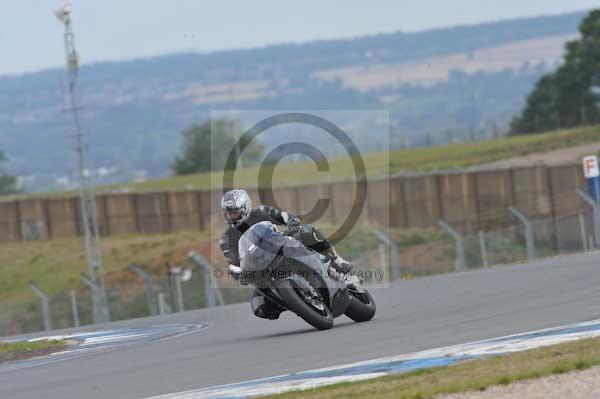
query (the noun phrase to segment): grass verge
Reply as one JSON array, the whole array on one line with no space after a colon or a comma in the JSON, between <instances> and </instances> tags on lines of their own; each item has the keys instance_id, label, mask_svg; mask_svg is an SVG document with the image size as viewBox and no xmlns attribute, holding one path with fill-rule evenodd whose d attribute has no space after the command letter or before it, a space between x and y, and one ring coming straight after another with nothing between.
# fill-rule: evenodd
<instances>
[{"instance_id":1,"label":"grass verge","mask_svg":"<svg viewBox=\"0 0 600 399\"><path fill-rule=\"evenodd\" d=\"M64 349L66 345L66 342L59 340L40 340L42 341L28 342L5 343L0 341L0 362L19 360L22 360L38 356L41 356L56 352Z\"/></svg>"},{"instance_id":2,"label":"grass verge","mask_svg":"<svg viewBox=\"0 0 600 399\"><path fill-rule=\"evenodd\" d=\"M35 297L27 287L27 282L34 281L50 296L69 288L74 288L80 285L79 274L87 271L87 266L82 238L66 238L48 241L8 242L0 244L0 303L19 301L25 298ZM185 256L185 251L201 244L216 241L216 237L212 237L206 232L191 232L168 234L142 235L127 235L102 238L104 269L108 274L127 270L128 265L133 262L145 265L153 264L157 267L168 261L181 261ZM172 254L177 251L183 252L178 259L174 259Z\"/></svg>"},{"instance_id":3,"label":"grass verge","mask_svg":"<svg viewBox=\"0 0 600 399\"><path fill-rule=\"evenodd\" d=\"M556 131L539 134L505 137L500 139L400 150L389 152L368 153L363 156L368 178L376 178L406 172L418 172L442 170L467 167L534 153L541 153L600 141L600 125ZM273 186L277 187L350 180L354 178L354 169L351 161L347 156L331 160L329 167L330 172L320 172L313 163L294 163L280 164L274 167ZM219 188L222 184L222 173L213 172L173 177L145 182L113 186L100 187L96 190L100 193L126 189L139 192L152 191L199 189ZM245 187L257 186L259 167L250 167L235 172L235 184ZM52 192L35 194L36 196L51 197L74 196L77 192ZM31 195L4 197L8 200L35 196Z\"/></svg>"},{"instance_id":4,"label":"grass verge","mask_svg":"<svg viewBox=\"0 0 600 399\"><path fill-rule=\"evenodd\" d=\"M505 385L518 381L585 369L600 364L600 338L593 338L579 341L535 349L513 354L470 361L451 366L420 370L403 374L398 374L355 383L344 383L310 390L271 396L268 398L289 399L359 398L400 399L433 399L436 395L472 391L482 391L494 385Z\"/></svg>"},{"instance_id":5,"label":"grass verge","mask_svg":"<svg viewBox=\"0 0 600 399\"><path fill-rule=\"evenodd\" d=\"M366 154L363 156L368 178L374 178L405 172L443 170L448 169L461 168L534 153L538 153L600 141L600 126L589 127L558 131L541 134L507 137L499 139L465 143L458 143L444 146L428 147ZM299 164L282 164L275 167L273 186L292 186L306 184L349 180L354 178L354 169L350 158L344 157L331 160L329 173L319 172L313 163ZM181 176L135 184L131 187L137 191L156 191L188 188L203 189L211 187L217 188L221 186L222 174L213 172L185 176ZM245 187L255 185L258 181L258 173L259 169L255 167L236 171L235 180Z\"/></svg>"},{"instance_id":6,"label":"grass verge","mask_svg":"<svg viewBox=\"0 0 600 399\"><path fill-rule=\"evenodd\" d=\"M0 244L0 326L0 335L15 334L23 332L38 331L41 327L41 314L40 301L28 287L30 281L35 282L50 298L53 322L55 328L71 327L71 315L69 297L69 290L76 290L81 320L84 324L89 317L89 290L79 281L79 274L88 272L83 242L81 238L64 238L48 241L8 242ZM205 254L215 250L217 237L207 232L197 232L189 231L170 234L140 235L128 235L104 237L102 244L104 269L106 273L105 281L110 294L116 297L126 297L143 292L143 285L127 267L132 263L143 265L152 275L159 276L166 274L165 263L171 263L175 265L182 263L191 249ZM125 311L130 309L124 306L117 306L117 310Z\"/></svg>"}]
</instances>

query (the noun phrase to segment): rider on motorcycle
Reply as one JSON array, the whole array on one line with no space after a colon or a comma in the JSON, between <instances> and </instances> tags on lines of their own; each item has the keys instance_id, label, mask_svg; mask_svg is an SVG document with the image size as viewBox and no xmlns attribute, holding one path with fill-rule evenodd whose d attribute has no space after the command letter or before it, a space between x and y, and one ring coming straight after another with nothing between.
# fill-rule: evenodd
<instances>
[{"instance_id":1,"label":"rider on motorcycle","mask_svg":"<svg viewBox=\"0 0 600 399\"><path fill-rule=\"evenodd\" d=\"M307 247L329 256L331 260L331 265L337 272L346 273L352 269L351 264L338 255L333 246L324 236L323 232L318 228L308 225L301 224L300 220L296 215L268 206L262 205L256 208L252 208L251 199L245 190L235 189L225 193L221 200L221 208L224 219L228 226L220 239L219 243L224 255L229 262L229 273L238 280L241 274L240 262L238 250L238 242L243 233L251 226L262 221L269 221L278 225L285 225L294 237ZM263 296L256 289L251 300L252 308L256 316L273 320L278 318L280 313L284 310Z\"/></svg>"}]
</instances>

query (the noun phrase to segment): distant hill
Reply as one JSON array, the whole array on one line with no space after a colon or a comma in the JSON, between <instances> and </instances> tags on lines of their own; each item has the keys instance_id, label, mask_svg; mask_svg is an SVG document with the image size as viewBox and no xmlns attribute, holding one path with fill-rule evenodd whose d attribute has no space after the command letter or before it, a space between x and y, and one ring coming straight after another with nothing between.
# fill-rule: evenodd
<instances>
[{"instance_id":1,"label":"distant hill","mask_svg":"<svg viewBox=\"0 0 600 399\"><path fill-rule=\"evenodd\" d=\"M92 165L101 169L98 179L105 183L131 180L137 175L156 177L169 174L168 166L178 148L180 130L206 119L210 109L294 109L311 108L338 109L389 108L392 121L392 144L396 147L476 138L502 131L523 105L525 96L539 77L559 64L563 44L576 34L578 24L585 12L523 19L411 33L390 33L351 39L319 41L302 44L285 44L253 49L225 51L208 54L183 54L121 62L86 65L80 71L84 124L90 133ZM62 112L64 71L49 70L26 75L0 77L0 148L9 156L9 170L29 177L24 180L30 189L39 190L68 185L73 163L67 115ZM368 151L378 133L370 126L364 126L364 139L357 138L363 150Z\"/></svg>"}]
</instances>

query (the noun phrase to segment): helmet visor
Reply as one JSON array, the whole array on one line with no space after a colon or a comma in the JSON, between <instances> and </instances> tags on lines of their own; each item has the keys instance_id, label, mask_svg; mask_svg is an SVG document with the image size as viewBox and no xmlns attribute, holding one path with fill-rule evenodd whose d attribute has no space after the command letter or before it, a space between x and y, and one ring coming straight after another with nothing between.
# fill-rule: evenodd
<instances>
[{"instance_id":1,"label":"helmet visor","mask_svg":"<svg viewBox=\"0 0 600 399\"><path fill-rule=\"evenodd\" d=\"M234 222L240 220L242 217L242 212L238 209L226 209L225 212L226 217L228 221Z\"/></svg>"}]
</instances>

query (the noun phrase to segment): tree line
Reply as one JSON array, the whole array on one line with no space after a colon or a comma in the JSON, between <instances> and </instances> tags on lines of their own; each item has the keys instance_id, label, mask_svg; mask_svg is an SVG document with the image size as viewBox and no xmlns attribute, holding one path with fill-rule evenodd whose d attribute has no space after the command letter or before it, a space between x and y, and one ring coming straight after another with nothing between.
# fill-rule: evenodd
<instances>
[{"instance_id":1,"label":"tree line","mask_svg":"<svg viewBox=\"0 0 600 399\"><path fill-rule=\"evenodd\" d=\"M4 171L4 165L6 161L6 157L2 151L0 151L0 195L13 194L17 192L17 181L16 177L11 175Z\"/></svg>"},{"instance_id":2,"label":"tree line","mask_svg":"<svg viewBox=\"0 0 600 399\"><path fill-rule=\"evenodd\" d=\"M526 105L520 116L516 117L511 124L511 134L527 134L577 126L600 122L600 115L598 91L600 90L600 8L590 12L579 25L580 39L566 43L564 62L555 72L543 76L537 83L527 98Z\"/></svg>"},{"instance_id":3,"label":"tree line","mask_svg":"<svg viewBox=\"0 0 600 399\"><path fill-rule=\"evenodd\" d=\"M231 153L238 159L241 159L245 166L256 163L260 159L263 149L262 145L255 140L250 141L247 136L243 135L237 121L226 119L218 119L214 121L208 121L198 125L193 125L182 133L182 146L180 152L175 158L171 165L171 169L175 175L184 175L212 171L222 171L227 168L226 161Z\"/></svg>"}]
</instances>

